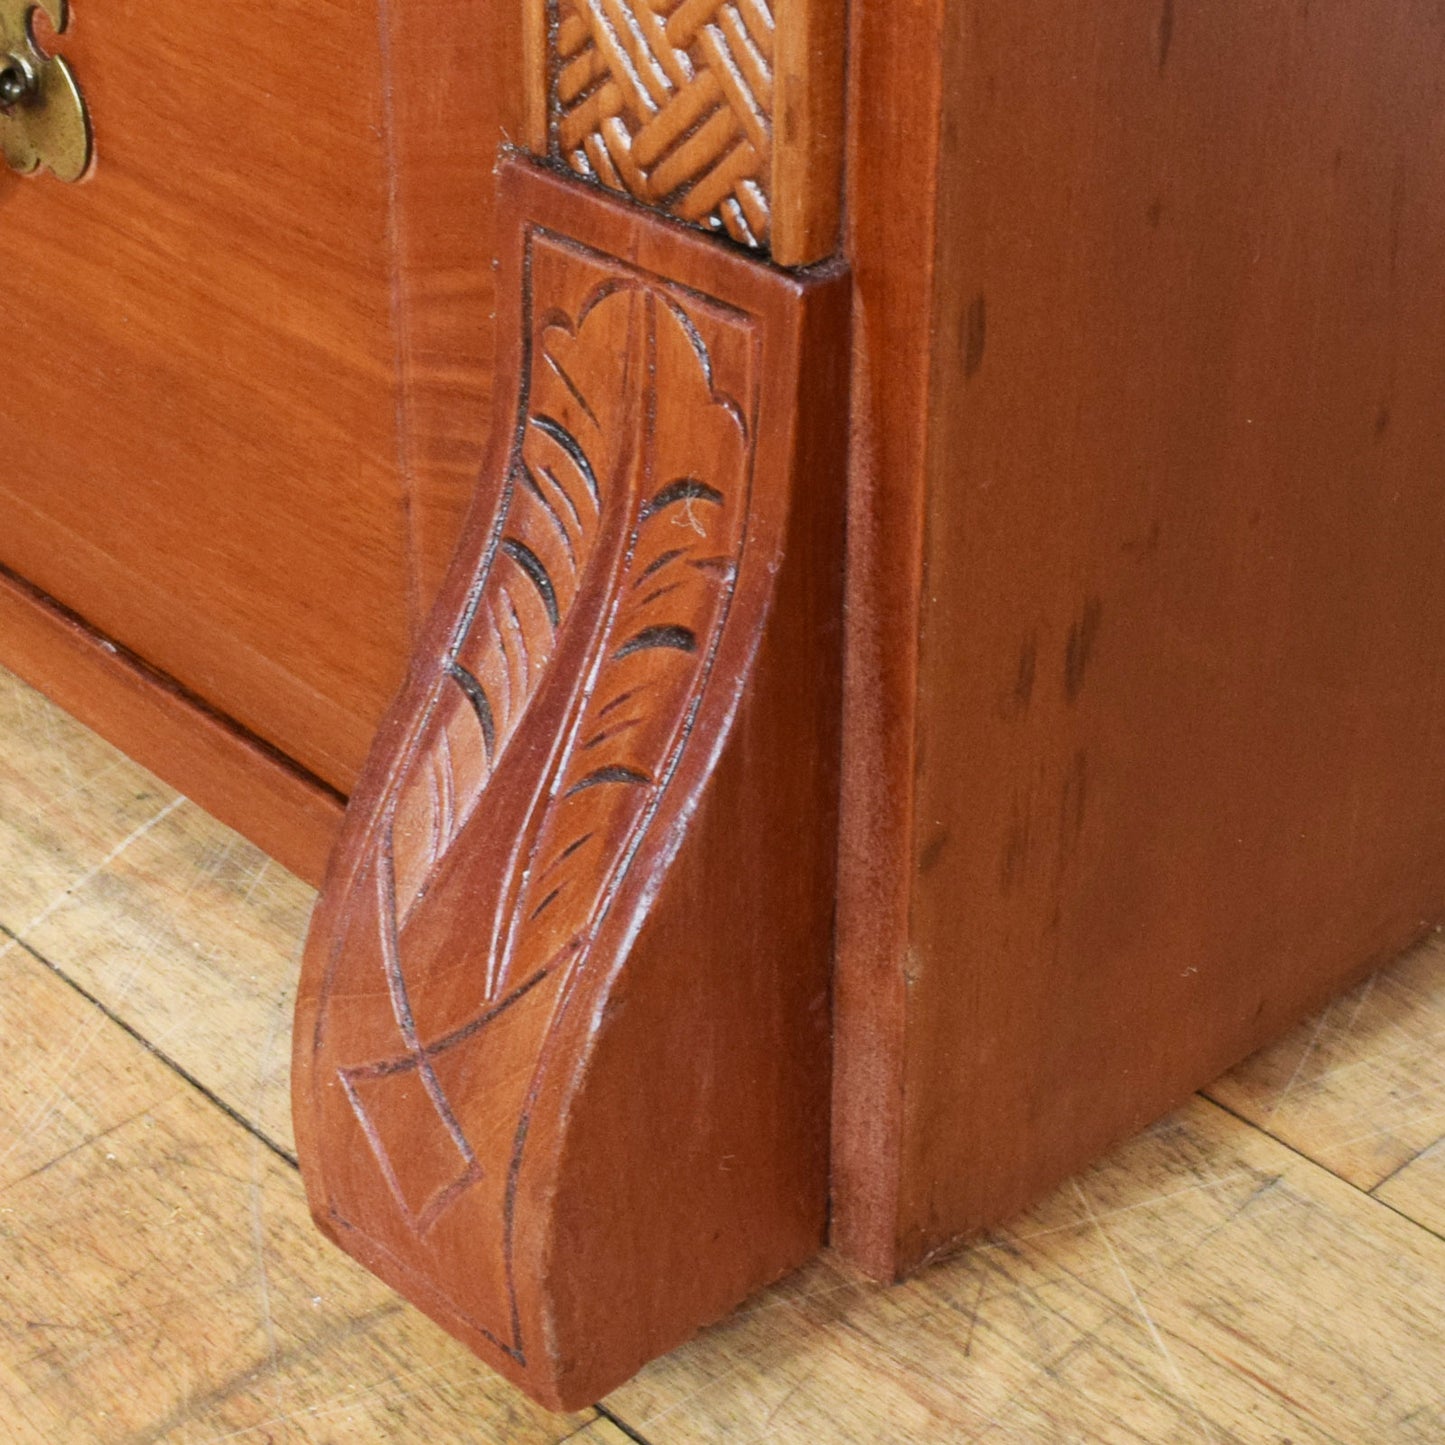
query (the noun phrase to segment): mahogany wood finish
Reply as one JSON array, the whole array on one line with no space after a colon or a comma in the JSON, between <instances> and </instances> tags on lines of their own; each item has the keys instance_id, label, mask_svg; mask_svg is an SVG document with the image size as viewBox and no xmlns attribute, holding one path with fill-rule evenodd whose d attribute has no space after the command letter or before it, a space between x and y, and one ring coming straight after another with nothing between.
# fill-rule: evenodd
<instances>
[{"instance_id":1,"label":"mahogany wood finish","mask_svg":"<svg viewBox=\"0 0 1445 1445\"><path fill-rule=\"evenodd\" d=\"M1435 5L1163 3L1066 7L1043 0L909 6L853 6L849 248L858 294L842 935L837 983L834 1237L847 1254L888 1278L999 1218L1262 1043L1445 914L1445 157L1442 13Z\"/></svg>"},{"instance_id":2,"label":"mahogany wood finish","mask_svg":"<svg viewBox=\"0 0 1445 1445\"><path fill-rule=\"evenodd\" d=\"M483 450L491 381L491 180L507 86L475 83L477 74L515 75L516 27L496 0L407 0L382 8L285 0L261 7L186 4L178 0L75 0L63 50L83 84L97 136L93 174L74 187L0 171L0 306L7 318L6 371L0 394L0 563L143 659L173 689L195 696L336 790L348 792L446 565ZM248 769L222 764L213 806L256 837ZM184 743L158 770L176 782L208 765ZM0 659L44 683L8 633L0 634ZM280 803L261 829L268 840L290 828Z\"/></svg>"},{"instance_id":3,"label":"mahogany wood finish","mask_svg":"<svg viewBox=\"0 0 1445 1445\"><path fill-rule=\"evenodd\" d=\"M298 1148L318 1224L536 1398L564 1408L587 1403L820 1246L827 1214L828 984L832 933L849 293L843 272L792 277L587 187L514 162L502 171L501 336L518 374L497 400L493 454L440 602L352 803L308 945L298 1009L294 1082Z\"/></svg>"},{"instance_id":4,"label":"mahogany wood finish","mask_svg":"<svg viewBox=\"0 0 1445 1445\"><path fill-rule=\"evenodd\" d=\"M313 883L321 879L341 825L344 800L332 789L198 699L20 579L0 568L0 635L5 641L5 662L82 720L214 814L234 819L237 826L293 872Z\"/></svg>"}]
</instances>

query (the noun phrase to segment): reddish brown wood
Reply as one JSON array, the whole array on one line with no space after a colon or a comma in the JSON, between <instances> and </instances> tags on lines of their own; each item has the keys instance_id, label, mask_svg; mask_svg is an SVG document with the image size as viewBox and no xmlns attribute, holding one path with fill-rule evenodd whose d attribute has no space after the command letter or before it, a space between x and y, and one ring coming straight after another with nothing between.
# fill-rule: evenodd
<instances>
[{"instance_id":1,"label":"reddish brown wood","mask_svg":"<svg viewBox=\"0 0 1445 1445\"><path fill-rule=\"evenodd\" d=\"M517 373L498 400L493 454L440 603L356 793L308 945L296 1029L295 1106L301 1162L320 1227L538 1398L563 1407L587 1402L815 1250L824 1229L827 1193L828 972L833 894L847 302L844 276L790 277L577 183L512 162L503 171L502 336Z\"/></svg>"},{"instance_id":2,"label":"reddish brown wood","mask_svg":"<svg viewBox=\"0 0 1445 1445\"><path fill-rule=\"evenodd\" d=\"M602 145L600 50L637 7L613 6L568 59L588 73L565 103L548 49L565 41L539 0L397 0L381 9L117 3L78 12L66 45L95 113L99 164L82 187L0 179L8 247L0 287L17 357L0 392L0 565L0 656L300 869L311 872L440 580L479 461L494 357L504 360L500 434L450 593L376 753L320 919L303 1005L298 1112L319 1216L354 1250L546 1399L582 1399L811 1247L819 1221L819 971L827 934L829 691L839 500L827 469L843 445L841 281L787 278L575 186L513 171L500 232L491 169L500 135L548 148L548 107ZM1154 1L1069 9L1046 0L851 5L848 259L854 274L848 685L835 1057L834 1240L883 1277L994 1221L1286 1024L1441 913L1445 882L1445 408L1445 163L1438 7ZM832 237L839 6L784 1L705 13L776 53L727 98L691 90L699 6L668 9L685 44L656 52L714 129L677 129L675 180L617 177L655 203L716 177L734 229L767 175L776 255L814 257ZM689 478L673 516L712 518L723 570L653 600L685 609L621 659L606 577L659 558L663 507L628 552L617 516L591 513L560 437L528 421L513 470L506 436L543 401L572 415L571 354L605 379L608 446L660 446L674 415L636 407L674 384ZM648 668L651 711L624 736L584 710L605 682L597 661ZM465 1065L457 1175L422 1078L423 1045ZM408 1057L378 949L385 898L425 1016ZM490 556L460 690L435 670L481 557ZM591 739L638 749L554 808L539 802ZM699 395L690 327L739 396L741 433ZM565 825L593 839L560 864L570 893L526 869ZM625 801L683 731L689 739L654 813ZM498 1005L477 1060L441 1044ZM592 933L583 863L612 910ZM495 254L505 272L502 346L493 337ZM776 578L754 570L784 529L789 540ZM486 552L504 497L512 552ZM603 275L625 284L588 311L582 294ZM599 468L640 497L620 451ZM737 436L757 465L738 501Z\"/></svg>"},{"instance_id":3,"label":"reddish brown wood","mask_svg":"<svg viewBox=\"0 0 1445 1445\"><path fill-rule=\"evenodd\" d=\"M907 1038L906 974L911 881L908 832L914 812L918 615L930 404L931 348L939 129L943 116L935 5L918 6L934 23L901 25L888 4L856 0L850 11L847 253L855 285L846 599L848 614L834 1012L835 1017L832 1241L843 1253L881 1277L896 1270L892 1231L900 1173L903 1100L899 1076Z\"/></svg>"},{"instance_id":4,"label":"reddish brown wood","mask_svg":"<svg viewBox=\"0 0 1445 1445\"><path fill-rule=\"evenodd\" d=\"M396 370L386 378L397 388L398 431L397 477L405 495L405 531L409 552L408 600L411 624L408 643L414 642L440 587L484 458L494 369L496 208L494 169L499 145L514 135L513 111L521 104L520 17L517 0L391 0L380 8L381 59L387 138Z\"/></svg>"},{"instance_id":5,"label":"reddish brown wood","mask_svg":"<svg viewBox=\"0 0 1445 1445\"><path fill-rule=\"evenodd\" d=\"M4 663L92 728L209 811L225 818L299 876L316 884L321 878L341 824L343 800L330 788L147 665L24 582L0 568L0 635L5 641Z\"/></svg>"},{"instance_id":6,"label":"reddish brown wood","mask_svg":"<svg viewBox=\"0 0 1445 1445\"><path fill-rule=\"evenodd\" d=\"M1429 5L1165 3L1070 7L1039 0L898 6L855 4L850 254L859 291L846 839L838 1000L835 1239L884 1277L1008 1214L1400 947L1445 910L1445 151L1440 11Z\"/></svg>"},{"instance_id":7,"label":"reddish brown wood","mask_svg":"<svg viewBox=\"0 0 1445 1445\"><path fill-rule=\"evenodd\" d=\"M398 0L384 7L283 0L263 7L188 5L172 0L76 4L64 44L93 112L97 157L93 177L76 187L0 173L6 249L0 284L12 358L0 396L0 561L215 708L342 792L350 788L447 561L485 440L491 360L492 172L512 63L508 4L498 0ZM238 774L229 821L248 815Z\"/></svg>"},{"instance_id":8,"label":"reddish brown wood","mask_svg":"<svg viewBox=\"0 0 1445 1445\"><path fill-rule=\"evenodd\" d=\"M842 173L845 5L842 0L629 0L602 6L585 0L522 0L531 24L524 64L529 105L523 133L530 149L587 178L793 266L826 260L837 248Z\"/></svg>"}]
</instances>

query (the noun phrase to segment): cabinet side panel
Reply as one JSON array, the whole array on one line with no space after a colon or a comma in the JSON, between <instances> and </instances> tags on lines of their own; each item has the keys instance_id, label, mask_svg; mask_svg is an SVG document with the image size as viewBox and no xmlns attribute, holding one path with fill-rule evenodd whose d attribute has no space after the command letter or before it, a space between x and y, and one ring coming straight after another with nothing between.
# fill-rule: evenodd
<instances>
[{"instance_id":1,"label":"cabinet side panel","mask_svg":"<svg viewBox=\"0 0 1445 1445\"><path fill-rule=\"evenodd\" d=\"M1256 7L1233 0L1073 8L1037 0L950 7L943 129L964 162L940 193L930 458L921 636L898 1266L997 1219L1257 1046L1439 917L1445 897L1445 335L1445 135L1440 126L1445 25L1437 5Z\"/></svg>"}]
</instances>

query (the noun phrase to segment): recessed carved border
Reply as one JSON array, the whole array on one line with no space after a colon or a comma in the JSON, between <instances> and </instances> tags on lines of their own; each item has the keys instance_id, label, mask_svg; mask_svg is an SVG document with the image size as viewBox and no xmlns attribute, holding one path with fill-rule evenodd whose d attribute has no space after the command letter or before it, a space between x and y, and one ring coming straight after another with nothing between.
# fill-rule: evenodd
<instances>
[{"instance_id":1,"label":"recessed carved border","mask_svg":"<svg viewBox=\"0 0 1445 1445\"><path fill-rule=\"evenodd\" d=\"M831 916L846 307L841 277L795 281L584 188L514 163L501 176L512 228L502 295L518 373L497 417L495 455L406 690L384 725L353 804L308 945L296 1036L295 1117L313 1213L338 1241L547 1403L580 1404L810 1252L821 1236L826 1197L826 987ZM686 1244L703 1272L674 1282L668 1253ZM735 1177L698 1180L722 1159Z\"/></svg>"}]
</instances>

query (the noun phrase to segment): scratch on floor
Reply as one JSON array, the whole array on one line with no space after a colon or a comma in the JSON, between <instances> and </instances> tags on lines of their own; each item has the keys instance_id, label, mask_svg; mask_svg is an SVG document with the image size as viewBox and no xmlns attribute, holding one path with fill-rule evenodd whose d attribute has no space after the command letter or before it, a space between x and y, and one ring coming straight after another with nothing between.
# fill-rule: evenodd
<instances>
[{"instance_id":1,"label":"scratch on floor","mask_svg":"<svg viewBox=\"0 0 1445 1445\"><path fill-rule=\"evenodd\" d=\"M353 1413L375 1401L380 1401L390 1406L435 1390L435 1382L429 1381L417 1389L393 1391L387 1387L425 1375L440 1373L437 1365L430 1363L409 1370L399 1371L372 1385L362 1388L351 1386L314 1405L280 1413L239 1429L206 1437L205 1445L221 1445L296 1422L327 1420Z\"/></svg>"},{"instance_id":2,"label":"scratch on floor","mask_svg":"<svg viewBox=\"0 0 1445 1445\"><path fill-rule=\"evenodd\" d=\"M258 887L270 868L272 860L268 855L262 858L260 864L241 901L243 907L249 905Z\"/></svg>"},{"instance_id":3,"label":"scratch on floor","mask_svg":"<svg viewBox=\"0 0 1445 1445\"><path fill-rule=\"evenodd\" d=\"M265 1258L265 1229L262 1209L261 1142L253 1137L251 1146L252 1168L250 1183L250 1208L253 1243L256 1257L257 1283L257 1296L267 1348L274 1406L279 1410L284 1392L280 1369L277 1337L271 1302L269 1275Z\"/></svg>"},{"instance_id":4,"label":"scratch on floor","mask_svg":"<svg viewBox=\"0 0 1445 1445\"><path fill-rule=\"evenodd\" d=\"M1284 1106L1297 1084L1307 1061L1312 1057L1332 1012L1332 1007L1327 1007L1321 1014L1316 1022L1312 1033L1295 1067L1265 1121L1263 1126L1267 1131Z\"/></svg>"},{"instance_id":5,"label":"scratch on floor","mask_svg":"<svg viewBox=\"0 0 1445 1445\"><path fill-rule=\"evenodd\" d=\"M86 1135L74 1144L47 1159L41 1164L0 1184L0 1196L48 1172L69 1159L151 1114L175 1095L160 1096L107 1127Z\"/></svg>"},{"instance_id":6,"label":"scratch on floor","mask_svg":"<svg viewBox=\"0 0 1445 1445\"><path fill-rule=\"evenodd\" d=\"M719 1386L727 1380L752 1366L750 1361L739 1358L718 1374L707 1379L695 1388L688 1391L659 1413L645 1417L637 1428L645 1434L650 1434L658 1422L675 1413Z\"/></svg>"},{"instance_id":7,"label":"scratch on floor","mask_svg":"<svg viewBox=\"0 0 1445 1445\"><path fill-rule=\"evenodd\" d=\"M1375 1126L1361 1133L1330 1141L1333 1149L1342 1150L1388 1135L1398 1136L1425 1126L1433 1126L1438 1122L1445 1121L1445 1103L1439 1103L1425 1111L1398 1119L1392 1119L1383 1125Z\"/></svg>"},{"instance_id":8,"label":"scratch on floor","mask_svg":"<svg viewBox=\"0 0 1445 1445\"><path fill-rule=\"evenodd\" d=\"M1376 973L1371 975L1359 991L1359 995L1344 1031L1347 1036L1352 1035L1358 1026L1360 1018L1374 991L1376 983L1380 975Z\"/></svg>"},{"instance_id":9,"label":"scratch on floor","mask_svg":"<svg viewBox=\"0 0 1445 1445\"><path fill-rule=\"evenodd\" d=\"M1077 1197L1091 1224L1104 1244L1114 1266L1128 1291L1137 1314L1180 1392L1194 1413L1206 1440L1214 1444L1215 1436L1197 1398L1138 1291L1110 1235L1099 1218L1078 1179L1071 1181Z\"/></svg>"},{"instance_id":10,"label":"scratch on floor","mask_svg":"<svg viewBox=\"0 0 1445 1445\"><path fill-rule=\"evenodd\" d=\"M270 1297L269 1277L265 1260L265 1232L261 1204L263 1186L262 1175L261 1142L253 1137L251 1148L250 1202L253 1240L256 1255L258 1299L261 1309L270 1365L275 1405L279 1410L284 1389L280 1373L278 1347ZM258 1062L258 1086L251 1117L260 1118L266 1080L282 1025L282 1014L273 1010L270 1028Z\"/></svg>"},{"instance_id":11,"label":"scratch on floor","mask_svg":"<svg viewBox=\"0 0 1445 1445\"><path fill-rule=\"evenodd\" d=\"M1239 1169L1208 1180L1192 1182L1176 1190L1163 1191L1129 1203L1091 1212L1091 1220L1101 1222L1165 1204L1185 1197L1227 1189L1256 1178L1256 1172L1250 1169ZM980 1254L1009 1249L1009 1242L1029 1245L1053 1235L1069 1233L1077 1228L1075 1220L1065 1223L1031 1230L1017 1224L1006 1230L1007 1240L1000 1244L981 1242L968 1248L967 1254Z\"/></svg>"},{"instance_id":12,"label":"scratch on floor","mask_svg":"<svg viewBox=\"0 0 1445 1445\"><path fill-rule=\"evenodd\" d=\"M13 1120L14 1134L10 1141L0 1152L1 1167L20 1146L35 1136L58 1107L65 1093L66 1084L73 1076L79 1063L102 1032L112 1022L106 1013L97 1008L93 1018L80 1023L60 1050L60 1058L47 1070L43 1058L26 1078L18 1082L18 1093L40 1090L42 1078L49 1088L26 1113ZM137 981L142 965L138 959L122 980L116 1002L123 1002Z\"/></svg>"},{"instance_id":13,"label":"scratch on floor","mask_svg":"<svg viewBox=\"0 0 1445 1445\"><path fill-rule=\"evenodd\" d=\"M97 784L119 768L127 760L118 755L104 761L99 767L77 778L66 764L65 768L70 786L48 792L45 802L45 813L49 815L60 813L63 805L73 798L81 798L91 793Z\"/></svg>"},{"instance_id":14,"label":"scratch on floor","mask_svg":"<svg viewBox=\"0 0 1445 1445\"><path fill-rule=\"evenodd\" d=\"M854 1293L862 1296L870 1286L851 1280L846 1280L836 1283L826 1284L815 1289L798 1287L792 1283L779 1286L776 1296L771 1292L754 1301L746 1302L735 1310L731 1318L739 1319L785 1308L793 1308L803 1311L810 1302L841 1293Z\"/></svg>"},{"instance_id":15,"label":"scratch on floor","mask_svg":"<svg viewBox=\"0 0 1445 1445\"><path fill-rule=\"evenodd\" d=\"M15 932L17 939L24 941L56 912L68 899L82 890L134 844L145 836L187 800L178 794L156 813L125 836L100 860L54 896L41 911Z\"/></svg>"}]
</instances>

